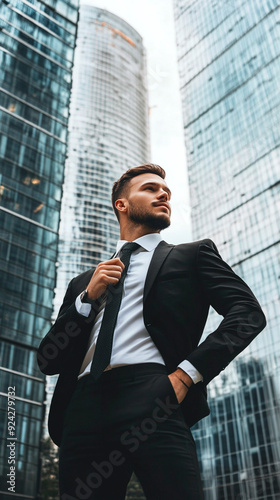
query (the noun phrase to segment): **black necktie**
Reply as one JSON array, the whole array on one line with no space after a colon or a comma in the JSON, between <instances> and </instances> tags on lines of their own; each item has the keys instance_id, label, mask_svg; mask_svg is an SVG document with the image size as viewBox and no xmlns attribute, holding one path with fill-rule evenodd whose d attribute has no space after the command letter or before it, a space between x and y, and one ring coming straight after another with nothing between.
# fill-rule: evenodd
<instances>
[{"instance_id":1,"label":"black necktie","mask_svg":"<svg viewBox=\"0 0 280 500\"><path fill-rule=\"evenodd\" d=\"M123 285L132 252L141 246L136 243L128 242L122 248L119 257L125 266L120 279L116 286L108 286L108 294L104 312L104 314L97 341L91 368L91 374L96 381L98 379L110 362L114 331L121 302L122 298Z\"/></svg>"}]
</instances>

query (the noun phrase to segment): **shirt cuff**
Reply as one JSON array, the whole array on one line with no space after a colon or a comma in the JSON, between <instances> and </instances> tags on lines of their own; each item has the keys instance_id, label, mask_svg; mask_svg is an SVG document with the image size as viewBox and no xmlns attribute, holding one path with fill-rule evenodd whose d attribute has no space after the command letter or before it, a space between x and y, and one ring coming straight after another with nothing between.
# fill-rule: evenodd
<instances>
[{"instance_id":1,"label":"shirt cuff","mask_svg":"<svg viewBox=\"0 0 280 500\"><path fill-rule=\"evenodd\" d=\"M87 303L82 303L81 300L80 295L78 295L75 301L75 306L78 313L86 317L87 317L90 315L91 309L91 304Z\"/></svg>"},{"instance_id":2,"label":"shirt cuff","mask_svg":"<svg viewBox=\"0 0 280 500\"><path fill-rule=\"evenodd\" d=\"M198 383L203 381L203 377L201 374L189 361L185 360L179 364L177 368L181 368L185 373L187 373L192 380L194 384Z\"/></svg>"}]
</instances>

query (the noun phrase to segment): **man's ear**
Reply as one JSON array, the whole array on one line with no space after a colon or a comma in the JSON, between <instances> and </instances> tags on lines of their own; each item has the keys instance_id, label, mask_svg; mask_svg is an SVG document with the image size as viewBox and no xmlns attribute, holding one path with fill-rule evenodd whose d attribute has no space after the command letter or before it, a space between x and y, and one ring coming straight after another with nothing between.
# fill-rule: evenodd
<instances>
[{"instance_id":1,"label":"man's ear","mask_svg":"<svg viewBox=\"0 0 280 500\"><path fill-rule=\"evenodd\" d=\"M115 201L115 206L119 213L126 213L128 204L126 198L120 198Z\"/></svg>"}]
</instances>

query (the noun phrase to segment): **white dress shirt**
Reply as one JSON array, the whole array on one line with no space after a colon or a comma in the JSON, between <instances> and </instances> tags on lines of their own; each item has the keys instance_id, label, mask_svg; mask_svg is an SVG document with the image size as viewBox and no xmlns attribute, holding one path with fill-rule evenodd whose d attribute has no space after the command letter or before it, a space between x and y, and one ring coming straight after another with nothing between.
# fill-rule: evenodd
<instances>
[{"instance_id":1,"label":"white dress shirt","mask_svg":"<svg viewBox=\"0 0 280 500\"><path fill-rule=\"evenodd\" d=\"M106 370L119 366L131 364L152 362L156 363L165 364L163 359L158 349L155 345L145 326L143 316L143 298L144 286L149 266L155 249L161 240L161 235L158 233L152 233L141 237L135 240L141 247L132 253L126 277L124 281L122 300L120 307L114 332L112 351L110 363ZM90 335L87 352L81 366L79 378L89 373L104 312L104 306L96 317L95 322ZM186 360L177 366L183 369L192 379L194 383L204 380L202 376L191 363ZM77 311L84 316L89 316L91 309L91 305L86 303L82 303L79 294L75 303ZM124 240L118 240L116 252L118 253L126 241Z\"/></svg>"}]
</instances>

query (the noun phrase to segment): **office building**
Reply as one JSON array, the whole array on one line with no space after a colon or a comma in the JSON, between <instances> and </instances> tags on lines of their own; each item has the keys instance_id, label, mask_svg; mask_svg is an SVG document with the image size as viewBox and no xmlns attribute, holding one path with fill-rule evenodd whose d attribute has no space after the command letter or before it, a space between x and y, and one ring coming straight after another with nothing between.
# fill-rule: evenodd
<instances>
[{"instance_id":1,"label":"office building","mask_svg":"<svg viewBox=\"0 0 280 500\"><path fill-rule=\"evenodd\" d=\"M116 242L119 237L119 227L110 202L112 184L126 169L148 161L149 146L148 139L148 112L146 74L146 58L141 37L132 27L119 17L105 10L81 4L73 73L73 85L70 112L68 146L61 216L55 315L61 303L69 281L76 275L109 258L114 251Z\"/></svg>"},{"instance_id":2,"label":"office building","mask_svg":"<svg viewBox=\"0 0 280 500\"><path fill-rule=\"evenodd\" d=\"M73 277L107 259L114 253L116 243L119 238L119 226L111 205L111 191L113 183L126 169L149 161L148 98L146 76L146 57L141 36L132 27L119 17L105 10L81 4L80 11L73 74L73 85L71 99L67 156L63 192L58 259L57 280L53 317L56 317L64 296L68 283ZM49 407L57 377L48 377L47 392L47 409Z\"/></svg>"},{"instance_id":3,"label":"office building","mask_svg":"<svg viewBox=\"0 0 280 500\"><path fill-rule=\"evenodd\" d=\"M218 0L174 0L174 7L181 92L183 108L185 137L191 198L193 235L194 239L213 238L222 256L249 285L257 296L268 318L268 326L239 357L218 377L209 386L211 415L194 428L202 474L206 500L256 499L275 500L280 498L280 436L279 405L280 346L278 337L280 313L279 248L279 195L280 188L279 151L280 137L279 116L280 99L279 86L280 60L280 6L277 0L238 0L234 2ZM205 334L211 332L222 319L212 312Z\"/></svg>"},{"instance_id":4,"label":"office building","mask_svg":"<svg viewBox=\"0 0 280 500\"><path fill-rule=\"evenodd\" d=\"M40 443L42 426L44 416L44 378L37 365L36 350L41 339L49 329L55 280L58 240L58 231L65 158L72 64L73 60L78 12L78 0L3 0L0 6L0 122L0 155L1 159L0 182L0 252L1 279L0 284L0 375L1 379L0 398L1 403L0 416L1 439L0 458L0 495L2 500L38 499ZM15 460L15 479L11 472L13 452ZM7 445L14 442L15 451Z\"/></svg>"}]
</instances>

